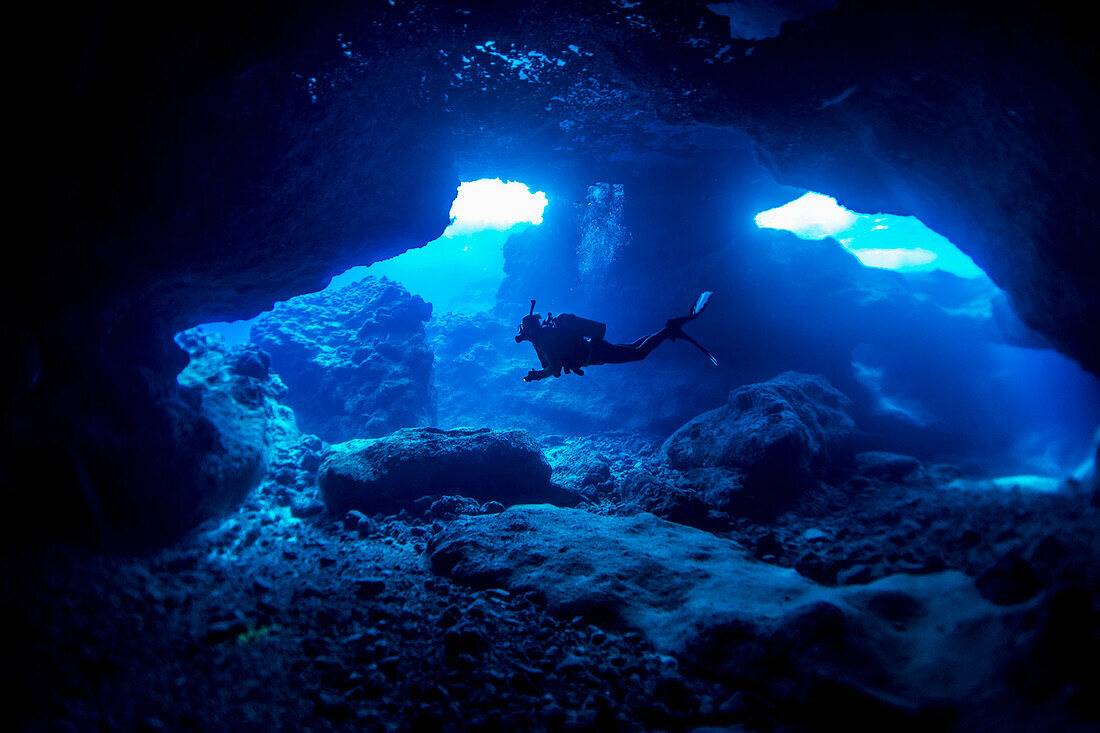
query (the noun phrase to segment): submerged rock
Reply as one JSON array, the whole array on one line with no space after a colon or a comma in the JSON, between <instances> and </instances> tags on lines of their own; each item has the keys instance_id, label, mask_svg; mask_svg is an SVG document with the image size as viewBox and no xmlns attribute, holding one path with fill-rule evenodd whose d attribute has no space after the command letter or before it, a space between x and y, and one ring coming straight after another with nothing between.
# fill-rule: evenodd
<instances>
[{"instance_id":1,"label":"submerged rock","mask_svg":"<svg viewBox=\"0 0 1100 733\"><path fill-rule=\"evenodd\" d=\"M922 467L920 461L913 457L886 452L872 452L858 453L854 459L854 471L855 475L887 481L901 481L909 477Z\"/></svg>"},{"instance_id":2,"label":"submerged rock","mask_svg":"<svg viewBox=\"0 0 1100 733\"><path fill-rule=\"evenodd\" d=\"M731 392L726 405L698 416L676 431L663 445L671 467L686 472L705 469L707 493L721 497L723 510L773 507L835 471L844 461L855 424L849 414L850 401L823 377L785 371L770 381L741 387ZM741 479L748 496L738 500ZM715 478L715 468L733 469Z\"/></svg>"},{"instance_id":3,"label":"submerged rock","mask_svg":"<svg viewBox=\"0 0 1100 733\"><path fill-rule=\"evenodd\" d=\"M1041 588L1033 566L1016 551L1009 551L1000 557L995 564L977 577L975 582L977 587L985 598L999 605L1010 605L1020 603L1034 596Z\"/></svg>"},{"instance_id":4,"label":"submerged rock","mask_svg":"<svg viewBox=\"0 0 1100 733\"><path fill-rule=\"evenodd\" d=\"M773 686L772 695L795 689L803 703L832 715L876 715L884 721L909 721L943 708L983 703L1008 693L997 671L1014 649L1002 610L984 600L967 577L960 572L891 576L862 587L824 588L789 569L759 562L738 544L646 514L614 518L547 506L514 506L500 515L458 518L434 537L428 549L433 571L479 587L502 587L515 594L534 593L556 614L639 632L662 653L670 654L702 672L730 681L748 680Z\"/></svg>"},{"instance_id":5,"label":"submerged rock","mask_svg":"<svg viewBox=\"0 0 1100 733\"><path fill-rule=\"evenodd\" d=\"M287 390L277 376L267 373L268 355L253 345L228 348L219 338L210 338L197 329L178 334L177 343L189 354L190 362L177 378L182 394L199 416L190 431L180 431L192 440L190 448L197 451L194 468L196 477L191 496L177 499L173 517L165 518L166 523L186 528L234 507L260 480L262 473L271 461L274 446L288 425L293 425L293 416L281 401Z\"/></svg>"},{"instance_id":6,"label":"submerged rock","mask_svg":"<svg viewBox=\"0 0 1100 733\"><path fill-rule=\"evenodd\" d=\"M301 428L331 442L384 435L396 429L433 424L436 416L435 391L432 383L433 355L427 344L423 323L431 317L432 306L386 278L369 277L340 289L300 296L276 305L272 312L261 317L253 327L250 338L270 355L270 365L288 385L287 404L292 407Z\"/></svg>"},{"instance_id":7,"label":"submerged rock","mask_svg":"<svg viewBox=\"0 0 1100 733\"><path fill-rule=\"evenodd\" d=\"M497 501L507 504L529 501L545 501L561 498L565 494L550 484L551 470L539 446L527 432L518 430L406 428L382 438L354 440L332 446L323 459L318 480L326 504L331 513L342 513L355 509L366 513L396 512L403 508L412 510L418 498L428 495L458 495L482 501Z\"/></svg>"}]
</instances>

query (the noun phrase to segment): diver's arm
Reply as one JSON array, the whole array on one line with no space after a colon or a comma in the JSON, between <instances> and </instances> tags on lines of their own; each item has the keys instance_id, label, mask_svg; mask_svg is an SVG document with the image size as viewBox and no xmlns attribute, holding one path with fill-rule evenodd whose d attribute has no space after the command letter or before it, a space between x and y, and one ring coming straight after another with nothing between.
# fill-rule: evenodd
<instances>
[{"instance_id":1,"label":"diver's arm","mask_svg":"<svg viewBox=\"0 0 1100 733\"><path fill-rule=\"evenodd\" d=\"M547 367L541 370L530 370L524 378L525 382L537 381L550 376L560 377L562 367L560 366L555 368Z\"/></svg>"},{"instance_id":2,"label":"diver's arm","mask_svg":"<svg viewBox=\"0 0 1100 733\"><path fill-rule=\"evenodd\" d=\"M537 381L550 376L559 377L562 369L560 359L556 359L548 350L549 344L541 343L535 345L537 355L543 367L541 370L530 370L524 378L525 382Z\"/></svg>"}]
</instances>

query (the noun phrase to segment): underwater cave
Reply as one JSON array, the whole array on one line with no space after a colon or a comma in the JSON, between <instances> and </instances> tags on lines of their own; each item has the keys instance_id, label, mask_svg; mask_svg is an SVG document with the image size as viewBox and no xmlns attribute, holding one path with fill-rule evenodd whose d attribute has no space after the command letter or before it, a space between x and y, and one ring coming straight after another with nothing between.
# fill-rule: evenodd
<instances>
[{"instance_id":1,"label":"underwater cave","mask_svg":"<svg viewBox=\"0 0 1100 733\"><path fill-rule=\"evenodd\" d=\"M801 730L1096 730L1100 691L1092 666L1100 651L1100 256L1089 226L1096 190L1094 42L1079 6L1066 3L613 0L388 2L189 6L167 21L152 8L112 3L18 20L57 48L26 103L37 241L20 252L6 306L2 481L12 523L3 535L4 605L16 623L3 670L19 730L738 731Z\"/></svg>"}]
</instances>

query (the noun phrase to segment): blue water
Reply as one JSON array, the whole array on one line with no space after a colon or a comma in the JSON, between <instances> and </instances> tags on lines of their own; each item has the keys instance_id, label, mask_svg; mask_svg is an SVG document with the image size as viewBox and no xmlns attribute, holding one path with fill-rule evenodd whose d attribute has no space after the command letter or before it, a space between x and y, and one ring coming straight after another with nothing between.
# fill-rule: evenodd
<instances>
[{"instance_id":1,"label":"blue water","mask_svg":"<svg viewBox=\"0 0 1100 733\"><path fill-rule=\"evenodd\" d=\"M985 472L1063 476L1083 473L1093 449L1100 420L1100 381L1054 350L1016 347L1000 338L988 312L997 289L968 256L915 218L851 212L824 195L808 191L785 205L759 212L754 220L758 228L788 230L803 240L832 241L867 269L896 271L903 279L892 286L941 311L967 315L965 321L991 324L978 343L970 332L913 333L910 341L868 342L851 352L848 374L835 373L833 380L849 378L852 398L865 405L867 426L884 448L973 465ZM437 350L435 371L442 425L514 423L546 432L571 432L619 426L668 430L719 400L728 381L744 383L745 377L694 372L696 355L662 348L643 366L629 366L640 391L665 391L681 400L648 401L659 420L646 418L646 399L631 401L624 389L624 367L599 367L601 377L516 388L511 377L539 364L528 344L511 344L519 311L511 324L492 314L505 273L504 248L509 239L541 224L549 199L521 183L489 179L462 184L452 209L452 224L439 239L385 261L357 267L333 277L325 292L334 292L366 277L386 277L432 305L434 317L427 325ZM550 240L538 246L576 248L579 291L537 296L546 310L564 311L598 291L611 266L630 248L630 234L623 223L623 187L603 184L590 188L578 242ZM608 340L626 342L643 335L654 318L632 320L632 310L605 307L601 313L581 313L610 321ZM778 334L759 334L757 349L776 351L779 367L787 368L780 355L791 352L790 368L798 368L798 341ZM254 319L202 326L233 344L247 343ZM713 316L695 330L724 357L735 351ZM488 341L456 347L455 335L472 329ZM610 421L594 404L620 413Z\"/></svg>"}]
</instances>

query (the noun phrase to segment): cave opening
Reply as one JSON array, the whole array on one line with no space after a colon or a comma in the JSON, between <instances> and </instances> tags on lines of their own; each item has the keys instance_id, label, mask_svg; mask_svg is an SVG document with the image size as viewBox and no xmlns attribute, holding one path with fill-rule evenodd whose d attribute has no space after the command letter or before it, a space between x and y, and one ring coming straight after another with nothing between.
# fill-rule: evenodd
<instances>
[{"instance_id":1,"label":"cave opening","mask_svg":"<svg viewBox=\"0 0 1100 733\"><path fill-rule=\"evenodd\" d=\"M504 276L503 247L508 238L542 222L548 199L544 191L532 191L525 183L494 178L482 178L460 183L449 213L451 222L440 237L418 248L410 249L389 259L350 268L333 277L321 292L331 292L368 277L386 277L401 284L405 289L431 303L436 312L459 310L474 312L491 309L496 303L497 291ZM202 330L219 336L229 345L247 344L250 330L262 313L252 318L229 322L212 322L198 325Z\"/></svg>"},{"instance_id":2,"label":"cave opening","mask_svg":"<svg viewBox=\"0 0 1100 733\"><path fill-rule=\"evenodd\" d=\"M548 200L544 192L531 190L522 182L485 178L461 183L450 211L451 223L440 237L421 248L412 249L392 258L369 265L352 268L333 278L327 289L338 288L367 276L386 277L400 283L411 293L431 303L437 312L463 311L474 312L489 310L496 304L497 291L505 275L503 248L508 238L541 223Z\"/></svg>"},{"instance_id":3,"label":"cave opening","mask_svg":"<svg viewBox=\"0 0 1100 733\"><path fill-rule=\"evenodd\" d=\"M790 203L758 213L754 219L758 227L788 230L804 239L819 240L831 237L865 266L907 272L924 272L940 270L968 279L985 278L986 274L974 261L946 238L927 227L915 217L884 214L869 214L853 212L842 206L833 198L810 190Z\"/></svg>"},{"instance_id":4,"label":"cave opening","mask_svg":"<svg viewBox=\"0 0 1100 733\"><path fill-rule=\"evenodd\" d=\"M632 372L652 389L678 389L678 399L644 409L608 374L601 380L575 380L520 393L484 373L524 368L528 353L509 347L518 304L534 296L550 310L580 309L639 332L653 322L655 304L629 304L622 294L658 287L678 271L647 240L673 236L708 236L669 222L637 184L601 183L584 186L583 200L555 202L522 182L485 177L460 184L450 210L451 223L438 239L388 259L336 274L322 291L275 304L296 313L297 335L275 326L271 310L246 321L201 325L231 345L255 344L276 354L276 372L286 372L290 403L305 428L331 443L362 433L379 435L408 423L449 427L472 421L493 425L518 422L539 432L583 432L601 424L586 402L606 403L639 428L665 430L718 396L705 385L715 382L692 363L661 352ZM1100 391L1093 377L1034 337L1014 316L1003 292L954 244L913 217L852 212L824 194L808 191L751 217L758 232L783 231L775 252L751 267L752 281L714 280L715 274L736 271L747 251L734 245L723 256L727 265L690 276L733 301L726 312L750 326L699 324L704 341L749 340L761 354L722 365L729 379L741 381L785 360L819 371L828 352L847 353L848 371L828 374L852 393L878 448L967 463L984 472L1070 476L1089 454L1100 415ZM286 355L290 344L312 341L338 356ZM344 394L338 382L352 372L371 375L354 395ZM361 286L380 277L397 284L402 294ZM516 237L507 268L513 280L505 294L505 243ZM808 285L808 273L833 272L829 279ZM359 287L340 307L336 292ZM798 307L782 306L776 295L797 300ZM785 252L801 263L784 270ZM827 290L844 293L841 304ZM475 384L497 396L488 400Z\"/></svg>"},{"instance_id":5,"label":"cave opening","mask_svg":"<svg viewBox=\"0 0 1100 733\"><path fill-rule=\"evenodd\" d=\"M954 460L980 467L982 471L1050 477L1080 474L1096 444L1095 434L1100 421L1100 383L1080 366L1034 336L1015 317L1004 293L966 253L914 217L854 212L840 205L833 197L809 190L788 203L759 212L753 219L759 229L784 230L807 242L833 241L869 271L896 271L900 277L864 281L866 299L882 299L881 320L866 331L890 327L891 309L902 333L858 342L851 351L851 375L867 402L866 423L884 435L882 448L908 443L913 453L940 450L945 441L958 445ZM908 299L925 304L920 322L905 323L897 304ZM821 250L804 249L795 256L822 257ZM1040 485L1021 479L1020 486Z\"/></svg>"}]
</instances>

